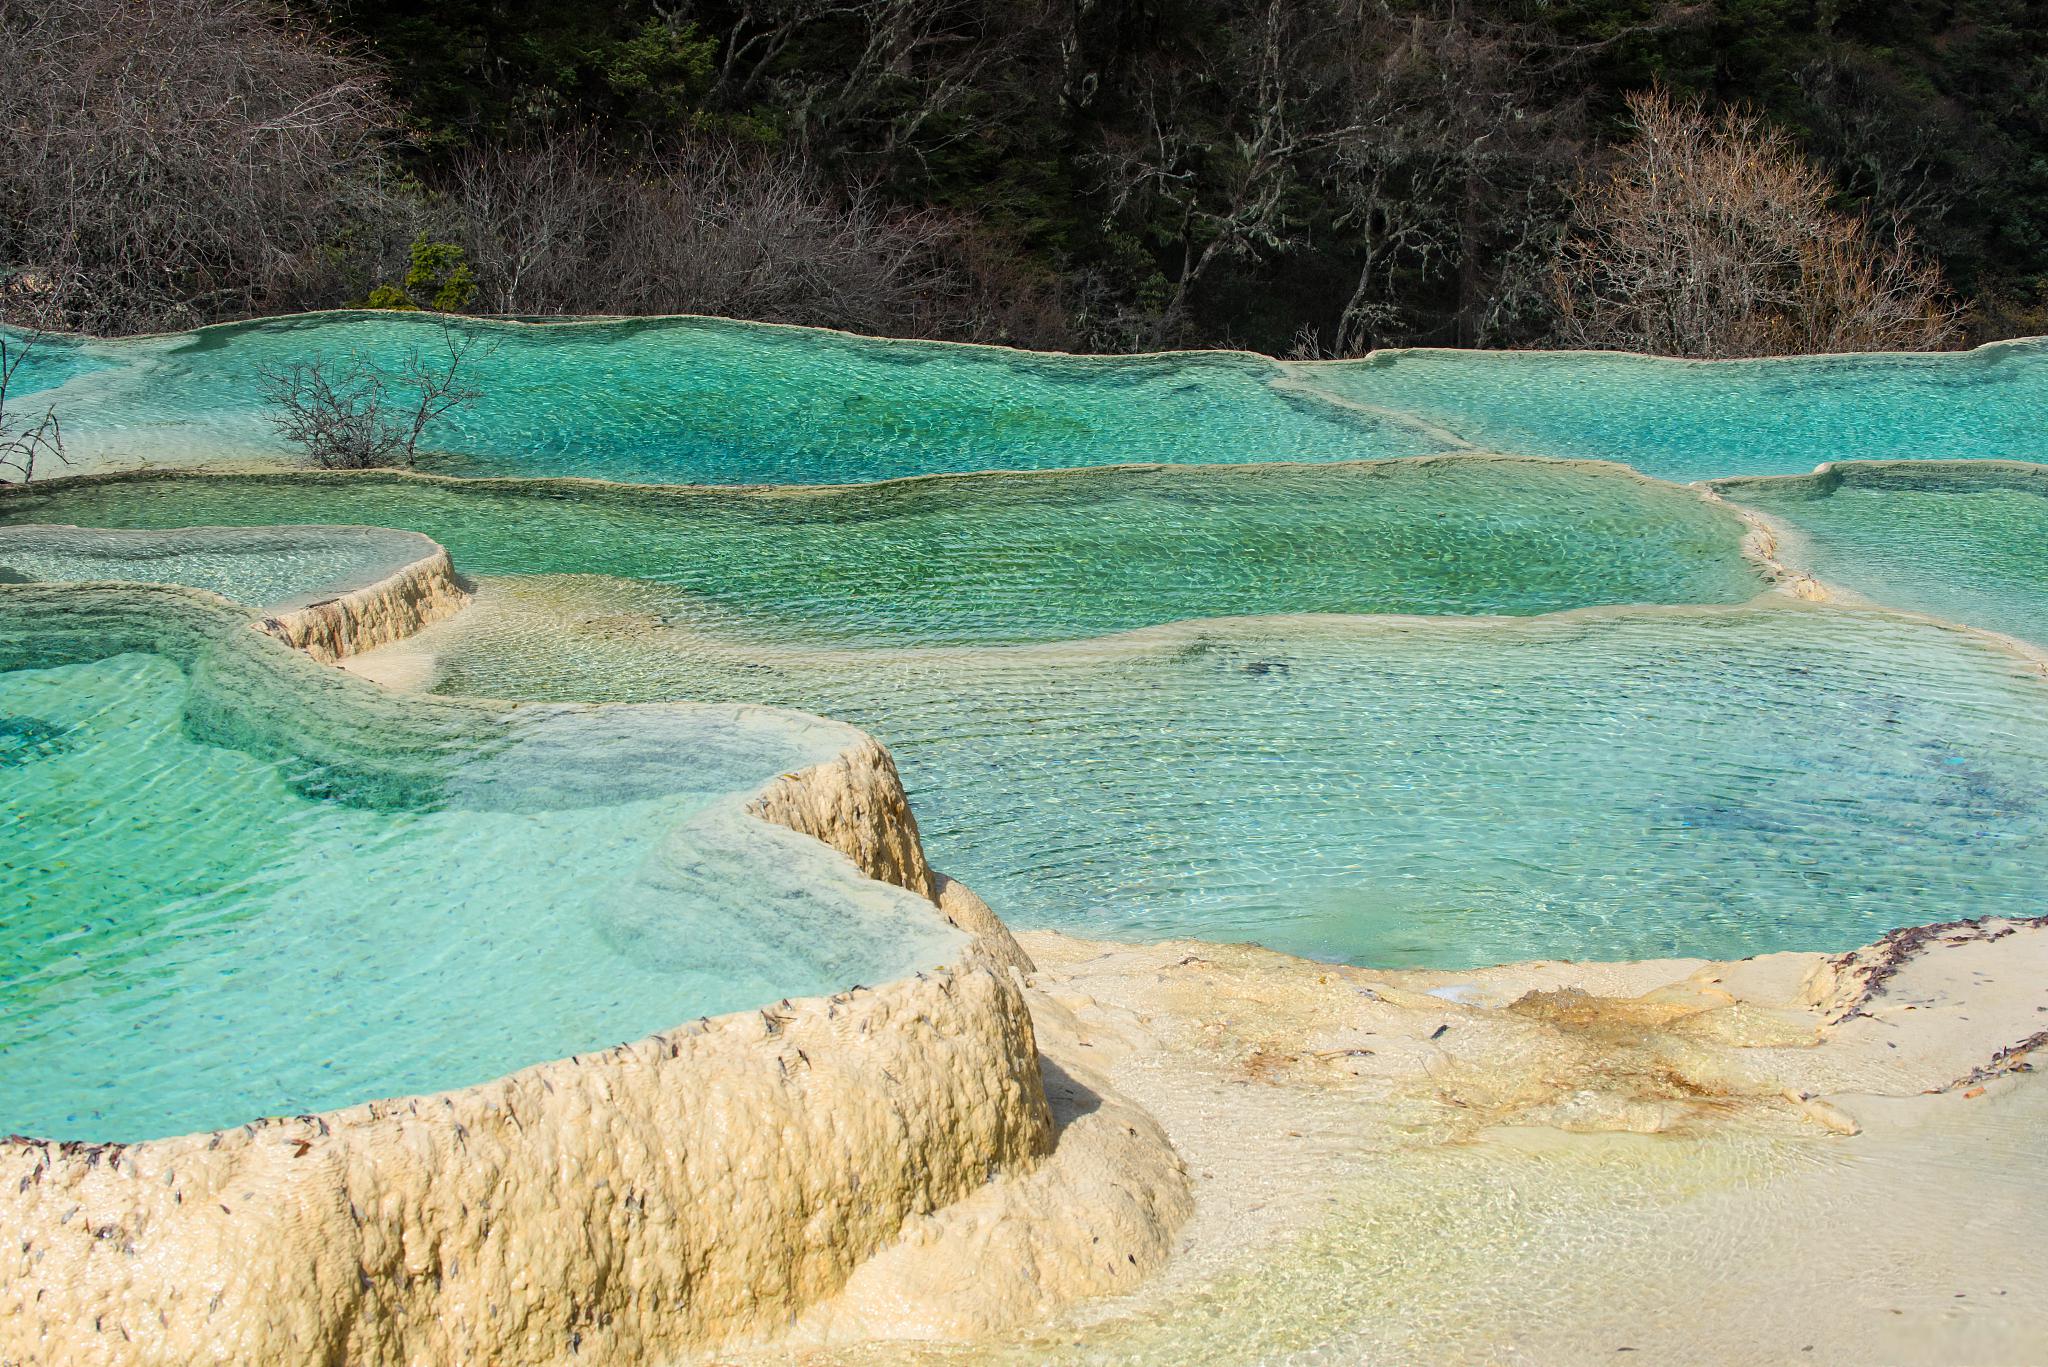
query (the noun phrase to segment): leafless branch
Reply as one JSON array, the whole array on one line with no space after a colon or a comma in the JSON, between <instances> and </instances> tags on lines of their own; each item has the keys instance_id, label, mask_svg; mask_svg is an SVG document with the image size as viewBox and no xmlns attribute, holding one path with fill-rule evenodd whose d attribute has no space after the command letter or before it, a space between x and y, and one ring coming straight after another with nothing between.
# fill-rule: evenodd
<instances>
[{"instance_id":1,"label":"leafless branch","mask_svg":"<svg viewBox=\"0 0 2048 1367\"><path fill-rule=\"evenodd\" d=\"M1950 344L1957 333L1956 315L1937 267L1919 258L1902 228L1881 242L1864 219L1833 208L1834 187L1822 169L1800 154L1784 133L1737 109L1711 118L1700 105L1655 89L1629 99L1636 132L1604 178L1586 187L1573 233L1563 245L1554 276L1559 339L1567 344L1703 357L1934 348Z\"/></svg>"},{"instance_id":2,"label":"leafless branch","mask_svg":"<svg viewBox=\"0 0 2048 1367\"><path fill-rule=\"evenodd\" d=\"M318 357L258 368L264 398L273 410L270 419L275 430L323 468L356 469L415 464L420 443L429 423L482 397L482 392L461 382L462 368L480 346L477 336L440 323L441 353L412 347L395 369L385 367L356 352L339 359Z\"/></svg>"},{"instance_id":3,"label":"leafless branch","mask_svg":"<svg viewBox=\"0 0 2048 1367\"><path fill-rule=\"evenodd\" d=\"M12 339L0 332L0 483L25 483L33 479L38 459L52 459L68 465L63 446L61 425L54 407L46 406L41 413L16 422L7 411L9 393L18 370L42 336L31 331Z\"/></svg>"}]
</instances>

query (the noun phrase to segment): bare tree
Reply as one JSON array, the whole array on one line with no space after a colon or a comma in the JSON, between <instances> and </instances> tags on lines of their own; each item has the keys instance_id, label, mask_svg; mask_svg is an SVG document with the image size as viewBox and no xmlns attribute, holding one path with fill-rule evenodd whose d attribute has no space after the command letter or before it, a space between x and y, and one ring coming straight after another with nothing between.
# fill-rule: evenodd
<instances>
[{"instance_id":1,"label":"bare tree","mask_svg":"<svg viewBox=\"0 0 2048 1367\"><path fill-rule=\"evenodd\" d=\"M0 50L7 52L7 79L0 83L0 274L14 312L40 323L106 333L178 326L257 311L332 302L352 254L376 251L389 204L381 133L394 119L367 68L270 0L0 0Z\"/></svg>"},{"instance_id":2,"label":"bare tree","mask_svg":"<svg viewBox=\"0 0 2048 1367\"><path fill-rule=\"evenodd\" d=\"M274 408L270 421L280 436L303 449L322 468L356 469L415 464L420 441L429 423L481 397L481 391L461 383L461 370L478 347L478 338L442 322L440 353L413 346L395 369L382 366L356 351L339 360L315 357L278 366L258 366L264 399Z\"/></svg>"},{"instance_id":3,"label":"bare tree","mask_svg":"<svg viewBox=\"0 0 2048 1367\"><path fill-rule=\"evenodd\" d=\"M34 331L11 338L0 330L0 483L26 483L33 478L38 459L53 459L65 464L61 425L53 407L45 406L42 412L17 421L8 412L8 396L18 370L41 337Z\"/></svg>"},{"instance_id":4,"label":"bare tree","mask_svg":"<svg viewBox=\"0 0 2048 1367\"><path fill-rule=\"evenodd\" d=\"M1038 38L1048 12L1059 8L1039 0L740 0L722 38L722 60L708 102L712 107L734 111L754 108L766 97L789 114L798 150L810 158L829 145L857 166L857 174L901 181L920 172L932 156L981 136L1012 112L1002 99L989 97L1040 45ZM805 46L831 55L828 63L811 65L789 59Z\"/></svg>"},{"instance_id":5,"label":"bare tree","mask_svg":"<svg viewBox=\"0 0 2048 1367\"><path fill-rule=\"evenodd\" d=\"M1159 244L1166 284L1150 345L1175 339L1201 283L1229 262L1269 260L1303 247L1346 258L1356 271L1326 347L1334 355L1422 334L1470 345L1525 331L1531 314L1547 313L1547 263L1568 203L1553 187L1569 176L1581 134L1583 94L1572 74L1588 55L1627 35L1681 21L1678 12L1664 7L1596 42L1566 42L1539 25L1496 18L1464 0L1255 0L1237 7L1216 50L1150 63L1132 78L1136 132L1116 134L1094 158L1112 222L1128 223ZM1216 91L1229 91L1216 127ZM1324 240L1311 242L1311 225L1324 225Z\"/></svg>"},{"instance_id":6,"label":"bare tree","mask_svg":"<svg viewBox=\"0 0 2048 1367\"><path fill-rule=\"evenodd\" d=\"M1799 153L1784 133L1737 109L1710 118L1699 104L1652 89L1628 100L1635 133L1604 178L1584 189L1573 232L1563 244L1555 272L1557 339L1565 344L1700 357L1933 348L1953 342L1957 317L1937 267L1920 259L1903 228L1881 239L1862 218L1833 208L1834 189L1824 171Z\"/></svg>"},{"instance_id":7,"label":"bare tree","mask_svg":"<svg viewBox=\"0 0 2048 1367\"><path fill-rule=\"evenodd\" d=\"M1385 0L1337 0L1344 134L1332 144L1327 193L1341 211L1335 223L1355 252L1356 281L1339 317L1330 352L1349 356L1420 335L1464 345L1489 345L1518 335L1548 314L1548 268L1568 203L1557 187L1569 178L1583 139L1584 89L1578 70L1591 55L1624 37L1685 22L1685 12L1665 7L1596 41L1566 41L1540 25L1512 21L1460 0L1396 6Z\"/></svg>"},{"instance_id":8,"label":"bare tree","mask_svg":"<svg viewBox=\"0 0 2048 1367\"><path fill-rule=\"evenodd\" d=\"M1352 131L1320 116L1332 83L1328 66L1313 55L1335 38L1329 18L1319 6L1267 0L1231 27L1217 53L1159 60L1136 73L1137 131L1112 136L1090 162L1101 174L1110 219L1136 218L1162 239L1179 260L1169 263L1164 300L1142 344L1155 347L1172 344L1182 333L1192 292L1226 260L1278 254L1301 241L1291 198L1309 182L1313 160ZM1231 127L1208 130L1196 110L1205 91L1218 86L1245 90L1246 99L1229 103Z\"/></svg>"},{"instance_id":9,"label":"bare tree","mask_svg":"<svg viewBox=\"0 0 2048 1367\"><path fill-rule=\"evenodd\" d=\"M892 210L867 186L833 189L801 154L773 153L700 138L661 161L626 166L606 161L588 136L555 134L521 148L479 151L462 166L448 190L456 235L465 243L490 308L507 313L709 314L895 334L980 336L1009 327L1016 315L993 305L990 270L961 221L939 212Z\"/></svg>"}]
</instances>

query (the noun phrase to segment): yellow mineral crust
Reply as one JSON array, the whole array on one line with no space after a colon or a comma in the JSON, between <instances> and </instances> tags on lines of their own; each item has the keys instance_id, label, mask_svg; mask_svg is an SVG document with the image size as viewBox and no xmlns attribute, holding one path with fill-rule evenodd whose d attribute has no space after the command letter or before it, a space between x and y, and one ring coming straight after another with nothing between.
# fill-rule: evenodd
<instances>
[{"instance_id":1,"label":"yellow mineral crust","mask_svg":"<svg viewBox=\"0 0 2048 1367\"><path fill-rule=\"evenodd\" d=\"M2029 1075L2048 1015L2048 919L1972 921L1899 932L1851 954L1778 953L1738 962L1526 963L1469 971L1382 971L1313 963L1249 946L1184 941L1124 946L1035 931L1018 937L1038 965L1028 995L1049 1079L1085 1075L1149 1113L1189 1165L1195 1206L1168 1262L1141 1285L960 1346L902 1343L915 1306L875 1318L868 1342L789 1340L715 1361L753 1364L1241 1364L1249 1362L1571 1363L1620 1360L1697 1364L2039 1362L2048 1319L2027 1278L2048 1247L2038 1214L2048 1179L2048 1094Z\"/></svg>"},{"instance_id":2,"label":"yellow mineral crust","mask_svg":"<svg viewBox=\"0 0 2048 1367\"><path fill-rule=\"evenodd\" d=\"M375 582L327 600L264 618L258 628L325 663L335 663L377 647L403 640L422 628L453 616L469 603L471 595L458 580L446 549L422 537L429 550L418 560Z\"/></svg>"},{"instance_id":3,"label":"yellow mineral crust","mask_svg":"<svg viewBox=\"0 0 2048 1367\"><path fill-rule=\"evenodd\" d=\"M926 898L967 935L955 965L905 980L699 1021L613 1049L547 1062L472 1088L127 1145L0 1139L0 1364L380 1363L639 1364L784 1337L801 1322L806 1342L874 1331L955 1336L990 1332L1078 1297L1127 1287L1162 1262L1189 1207L1186 1172L1156 1124L1102 1081L1055 1073L1050 1105L1020 975L1031 963L978 896L929 868L892 760L878 743L858 734L836 758L765 784L748 812L833 846L865 873ZM262 626L310 653L332 659L460 605L460 589L440 551L367 588Z\"/></svg>"}]
</instances>

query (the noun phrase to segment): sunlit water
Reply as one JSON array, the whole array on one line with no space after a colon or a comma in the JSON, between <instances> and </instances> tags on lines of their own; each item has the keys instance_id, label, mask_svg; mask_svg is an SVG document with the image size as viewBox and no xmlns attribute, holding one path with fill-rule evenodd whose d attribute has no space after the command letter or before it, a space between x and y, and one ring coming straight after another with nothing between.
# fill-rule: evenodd
<instances>
[{"instance_id":1,"label":"sunlit water","mask_svg":"<svg viewBox=\"0 0 2048 1367\"><path fill-rule=\"evenodd\" d=\"M1724 486L1728 496L1778 519L1796 534L1798 558L1822 578L1875 600L2004 633L2048 648L2048 466L1958 463L1926 466L1852 466L1820 476L1734 482Z\"/></svg>"},{"instance_id":2,"label":"sunlit water","mask_svg":"<svg viewBox=\"0 0 2048 1367\"><path fill-rule=\"evenodd\" d=\"M119 578L191 583L264 608L358 584L404 546L370 533L80 548L20 532L26 522L129 528L344 523L426 532L484 581L480 605L429 634L440 692L562 700L776 702L865 725L896 750L935 859L1018 924L1118 936L1203 935L1388 966L1841 948L1909 922L2039 910L2048 875L2048 686L2023 659L1969 634L1876 612L1745 604L1766 586L1729 508L1609 466L1481 458L1363 463L1475 448L1617 460L1668 479L1805 472L1821 460L2048 456L2048 349L2034 342L1959 354L1692 365L1620 356L1407 352L1313 367L1229 354L1081 360L697 320L528 327L471 324L477 405L433 430L426 466L444 473L679 483L829 484L997 469L1044 473L750 492L304 475L71 483L0 499L0 579ZM798 838L733 824L733 797L840 744L844 732L750 712L615 722L383 698L302 661L273 676L263 642L194 651L176 631L37 609L0 674L0 891L27 910L0 925L0 1128L130 1138L460 1083L776 997L892 976L951 943L935 921ZM260 366L357 352L388 365L441 339L430 318L336 314L119 343L46 343L13 397L57 406L79 466L286 459L260 404ZM1878 601L2042 640L2041 499L2024 478L1945 471L1939 477L1735 484L1823 577ZM1628 603L1722 607L1603 613Z\"/></svg>"},{"instance_id":3,"label":"sunlit water","mask_svg":"<svg viewBox=\"0 0 2048 1367\"><path fill-rule=\"evenodd\" d=\"M744 496L437 483L392 478L218 477L70 486L16 501L20 516L100 523L266 523L329 515L427 530L474 571L603 571L602 580L486 579L485 602L435 634L442 692L557 699L770 701L849 720L886 740L905 769L933 855L1018 923L1121 936L1203 935L1364 962L1463 965L1533 957L1606 958L1853 945L1900 924L1971 912L2028 911L2048 877L2048 691L2021 660L1964 635L1874 615L1792 608L1621 616L1613 621L1375 626L1359 612L1526 612L1648 598L1742 601L1761 586L1735 550L1742 524L1696 495L1600 469L1462 459L1434 464L945 481L830 494ZM1350 617L1195 623L1132 641L1082 639L1208 607ZM1066 639L1037 649L943 648Z\"/></svg>"},{"instance_id":4,"label":"sunlit water","mask_svg":"<svg viewBox=\"0 0 2048 1367\"><path fill-rule=\"evenodd\" d=\"M1284 372L1272 360L1228 353L1086 360L693 319L543 326L463 324L480 342L464 378L485 397L433 428L434 468L465 474L572 475L650 483L843 483L939 472L1059 468L1139 461L1188 462L1406 456L1457 445L1411 424L1274 388ZM260 368L318 357L338 368L355 355L392 369L416 346L431 357L445 347L436 323L419 315L314 315L134 341L87 344L71 384L39 394L59 408L75 458L93 465L290 456L267 423Z\"/></svg>"},{"instance_id":5,"label":"sunlit water","mask_svg":"<svg viewBox=\"0 0 2048 1367\"><path fill-rule=\"evenodd\" d=\"M669 609L689 621L753 639L874 645L1063 639L1187 618L1274 612L1534 614L1590 605L1638 602L1739 603L1764 587L1740 551L1745 527L1727 508L1609 467L1462 458L1359 466L1116 471L907 482L862 489L748 494L410 480L392 476L169 478L64 486L0 503L0 518L128 528L343 520L423 532L447 547L465 573L593 573L655 581L679 590Z\"/></svg>"},{"instance_id":6,"label":"sunlit water","mask_svg":"<svg viewBox=\"0 0 2048 1367\"><path fill-rule=\"evenodd\" d=\"M483 1081L528 1064L619 1043L702 1016L895 976L944 961L956 940L921 899L865 880L820 844L742 815L739 799L777 773L827 758L847 742L845 729L756 709L492 710L392 698L248 632L244 614L161 593L65 593L0 589L0 931L0 1132L130 1141Z\"/></svg>"},{"instance_id":7,"label":"sunlit water","mask_svg":"<svg viewBox=\"0 0 2048 1367\"><path fill-rule=\"evenodd\" d=\"M1361 620L1217 622L1080 645L1011 650L775 652L725 646L665 623L660 590L605 584L490 581L483 605L437 634L443 691L542 696L765 698L845 718L877 733L897 754L935 862L978 889L1015 924L1118 937L1246 939L1293 952L1379 965L1465 966L1541 957L1733 956L1786 948L1848 948L1893 927L1964 914L2036 914L2048 876L2048 689L2027 664L1965 635L1877 615L1792 607L1502 624L1379 626Z\"/></svg>"},{"instance_id":8,"label":"sunlit water","mask_svg":"<svg viewBox=\"0 0 2048 1367\"><path fill-rule=\"evenodd\" d=\"M269 612L299 607L371 584L435 551L434 543L414 533L374 527L278 527L250 528L182 527L165 531L139 531L20 524L0 526L0 583L118 582L176 584L208 591Z\"/></svg>"},{"instance_id":9,"label":"sunlit water","mask_svg":"<svg viewBox=\"0 0 2048 1367\"><path fill-rule=\"evenodd\" d=\"M1802 473L1825 461L2048 457L2048 343L2027 340L1953 354L1879 354L1699 363L1609 353L1394 351L1367 360L1309 367L1299 372L1311 387L1453 430L1473 444L1514 453L1618 460L1665 479L1692 480L1733 475Z\"/></svg>"},{"instance_id":10,"label":"sunlit water","mask_svg":"<svg viewBox=\"0 0 2048 1367\"><path fill-rule=\"evenodd\" d=\"M1044 469L1132 462L1201 463L1401 457L1476 446L1526 455L1614 459L1669 479L1806 471L1824 460L2048 456L2048 347L2030 341L1961 353L1696 364L1598 353L1395 351L1357 362L1290 364L1236 352L1088 358L863 338L699 318L543 325L462 323L482 344L466 373L483 398L430 431L431 464L451 473L582 476L655 483L838 483L985 469ZM289 458L267 422L259 370L297 360L361 356L391 368L417 347L430 356L443 344L435 319L391 313L308 315L127 342L48 342L15 397L56 404L81 466Z\"/></svg>"}]
</instances>

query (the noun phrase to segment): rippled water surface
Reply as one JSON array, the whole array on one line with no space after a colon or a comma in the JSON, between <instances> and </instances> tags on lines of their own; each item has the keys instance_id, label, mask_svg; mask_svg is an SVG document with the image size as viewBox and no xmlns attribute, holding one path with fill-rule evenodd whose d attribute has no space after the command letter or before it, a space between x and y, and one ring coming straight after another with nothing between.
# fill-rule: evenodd
<instances>
[{"instance_id":1,"label":"rippled water surface","mask_svg":"<svg viewBox=\"0 0 2048 1367\"><path fill-rule=\"evenodd\" d=\"M124 582L178 584L206 590L254 607L274 611L303 605L372 583L433 552L433 545L412 533L372 527L279 527L244 529L189 526L159 532L0 524L0 582Z\"/></svg>"},{"instance_id":2,"label":"rippled water surface","mask_svg":"<svg viewBox=\"0 0 2048 1367\"><path fill-rule=\"evenodd\" d=\"M1457 445L1410 423L1274 388L1283 371L1269 359L1224 353L1090 361L701 319L547 326L468 325L485 344L470 360L466 379L486 397L433 429L439 469L458 473L574 475L648 483L840 483L986 469L1046 469L1141 461L1182 463L1407 456ZM259 367L319 356L339 365L355 354L394 368L412 347L444 347L432 320L391 314L312 316L83 347L89 372L48 396L60 407L77 459L94 464L288 456L265 422Z\"/></svg>"},{"instance_id":3,"label":"rippled water surface","mask_svg":"<svg viewBox=\"0 0 2048 1367\"><path fill-rule=\"evenodd\" d=\"M1822 461L2048 456L2048 347L1696 366L1623 356L1406 352L1319 366L1224 354L1082 360L696 320L537 326L469 324L480 403L434 432L429 467L469 481L289 474L65 483L0 499L0 579L128 578L197 584L261 607L333 590L371 572L361 535L83 549L38 541L28 522L145 529L343 522L427 533L484 586L477 605L412 646L440 692L546 700L777 702L864 725L898 754L934 859L1018 924L1113 936L1243 938L1307 954L1395 966L1848 947L1901 924L2040 909L2048 877L2048 683L2028 661L1973 634L1880 611L1762 603L1737 513L1696 492L1575 458L1617 460L1664 479L1803 474ZM952 943L935 920L798 838L739 821L729 798L836 748L844 732L768 714L517 712L381 695L220 624L195 648L168 593L80 597L23 585L0 590L0 894L22 910L0 926L0 1128L121 1139L460 1083L778 996L891 977ZM1727 485L1787 528L1786 553L1869 599L2041 641L2048 632L2039 472L1944 467ZM280 320L128 342L49 343L21 375L22 396L57 405L81 468L281 458L259 402L259 367L319 355L393 362L442 338L429 318L352 314ZM644 484L840 485L858 488L646 489Z\"/></svg>"},{"instance_id":4,"label":"rippled water surface","mask_svg":"<svg viewBox=\"0 0 2048 1367\"><path fill-rule=\"evenodd\" d=\"M1741 555L1742 522L1696 495L1607 467L1464 458L1374 465L1118 471L909 482L852 490L749 494L419 481L387 476L142 479L66 487L0 504L0 517L121 527L345 521L422 531L444 545L468 573L593 573L655 581L677 589L665 608L679 619L752 639L871 644L1054 640L1196 617L1278 612L1528 615L1603 603L1744 601L1764 586Z\"/></svg>"},{"instance_id":5,"label":"rippled water surface","mask_svg":"<svg viewBox=\"0 0 2048 1367\"><path fill-rule=\"evenodd\" d=\"M1736 475L1803 473L1826 461L1991 458L2039 460L2048 455L2048 343L2028 340L1961 353L1845 356L1700 363L1601 353L1434 351L1389 352L1367 361L1308 367L1302 374L1311 387L1448 428L1474 444L1515 453L1619 460L1658 477L1687 480Z\"/></svg>"},{"instance_id":6,"label":"rippled water surface","mask_svg":"<svg viewBox=\"0 0 2048 1367\"><path fill-rule=\"evenodd\" d=\"M736 800L778 772L826 758L845 743L846 731L762 712L552 709L506 712L390 698L248 633L241 616L161 595L125 600L0 589L0 932L0 1132L127 1141L479 1082L535 1062L617 1044L700 1016L896 976L946 959L955 938L918 898L863 880L821 845L738 814Z\"/></svg>"},{"instance_id":7,"label":"rippled water surface","mask_svg":"<svg viewBox=\"0 0 2048 1367\"><path fill-rule=\"evenodd\" d=\"M1527 455L1615 459L1671 479L1805 471L1826 460L2048 456L2048 347L2030 342L1944 355L1859 356L1701 365L1597 353L1403 351L1364 361L1301 365L1230 352L1090 359L868 338L701 319L536 325L464 323L485 342L467 374L485 398L433 430L437 467L453 473L572 475L655 483L838 483L985 469L1045 469L1133 462L1203 463L1401 457L1476 446ZM74 453L84 466L288 457L265 423L258 368L304 358L360 355L394 367L410 348L443 345L433 319L392 313L310 315L122 342L51 343L25 383L59 406Z\"/></svg>"},{"instance_id":8,"label":"rippled water surface","mask_svg":"<svg viewBox=\"0 0 2048 1367\"><path fill-rule=\"evenodd\" d=\"M976 888L1014 924L1117 937L1247 939L1298 953L1383 965L1466 966L1538 957L1632 958L1852 947L1892 927L1967 914L2036 914L2048 876L2048 689L2026 663L1963 634L1874 614L1794 607L1622 615L1608 620L1413 626L1298 620L1202 624L1067 647L924 652L751 650L670 625L661 590L608 583L492 581L473 613L437 631L442 689L540 696L763 698L845 718L879 734L898 756L935 863Z\"/></svg>"},{"instance_id":9,"label":"rippled water surface","mask_svg":"<svg viewBox=\"0 0 2048 1367\"><path fill-rule=\"evenodd\" d=\"M1735 482L1725 487L1728 496L1778 519L1796 533L1798 558L1822 578L1879 601L1990 629L2048 648L2048 467L1961 463L1941 466L1856 466L1829 476Z\"/></svg>"}]
</instances>

